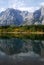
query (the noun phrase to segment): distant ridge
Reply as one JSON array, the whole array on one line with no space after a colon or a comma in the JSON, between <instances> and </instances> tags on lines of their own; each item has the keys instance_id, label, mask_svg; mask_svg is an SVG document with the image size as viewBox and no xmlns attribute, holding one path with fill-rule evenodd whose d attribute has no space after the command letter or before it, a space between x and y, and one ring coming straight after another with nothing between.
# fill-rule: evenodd
<instances>
[{"instance_id":1,"label":"distant ridge","mask_svg":"<svg viewBox=\"0 0 44 65\"><path fill-rule=\"evenodd\" d=\"M41 24L39 25L44 25L44 6L42 7L41 8L37 10L33 13L27 11L23 11L12 9L14 8L9 8L4 11L0 13L0 26L15 25L15 26L24 25L22 26L27 25L33 25L33 24L37 25Z\"/></svg>"}]
</instances>

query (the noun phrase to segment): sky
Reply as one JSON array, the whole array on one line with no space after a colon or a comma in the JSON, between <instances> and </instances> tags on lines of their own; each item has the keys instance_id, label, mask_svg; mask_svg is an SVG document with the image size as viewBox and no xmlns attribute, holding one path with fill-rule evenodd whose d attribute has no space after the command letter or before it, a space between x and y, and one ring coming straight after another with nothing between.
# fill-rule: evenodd
<instances>
[{"instance_id":1,"label":"sky","mask_svg":"<svg viewBox=\"0 0 44 65\"><path fill-rule=\"evenodd\" d=\"M44 0L0 0L0 12L6 10L8 8L12 8L22 10L20 11L24 11L27 10L25 11L33 12L38 9L42 6L44 6Z\"/></svg>"}]
</instances>

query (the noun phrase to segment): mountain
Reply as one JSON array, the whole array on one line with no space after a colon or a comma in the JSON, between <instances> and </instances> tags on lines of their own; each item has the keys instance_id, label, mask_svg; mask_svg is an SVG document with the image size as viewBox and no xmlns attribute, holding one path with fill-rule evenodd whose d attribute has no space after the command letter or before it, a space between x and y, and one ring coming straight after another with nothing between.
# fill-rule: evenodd
<instances>
[{"instance_id":1,"label":"mountain","mask_svg":"<svg viewBox=\"0 0 44 65\"><path fill-rule=\"evenodd\" d=\"M10 8L7 9L3 12L0 13L0 26L3 25L3 26L10 25L18 25L16 26L20 25L24 22L26 15L27 17L28 12L26 11L21 11Z\"/></svg>"},{"instance_id":2,"label":"mountain","mask_svg":"<svg viewBox=\"0 0 44 65\"><path fill-rule=\"evenodd\" d=\"M24 26L25 25L32 25L33 24L32 19L33 21L33 13L28 13L30 14L26 16L25 19L25 20L22 25Z\"/></svg>"},{"instance_id":3,"label":"mountain","mask_svg":"<svg viewBox=\"0 0 44 65\"><path fill-rule=\"evenodd\" d=\"M43 17L44 15L42 17L42 12L43 14L41 7L40 9L35 11L33 14L34 21L33 19L34 23L34 24L38 25L36 24L42 24Z\"/></svg>"},{"instance_id":4,"label":"mountain","mask_svg":"<svg viewBox=\"0 0 44 65\"><path fill-rule=\"evenodd\" d=\"M24 25L22 26L26 25L30 25L35 24L36 25L40 24L44 24L44 6L41 7L41 8L32 13L27 11L23 11L12 9L14 8L9 8L4 11L0 13L0 26L15 25L15 26Z\"/></svg>"},{"instance_id":5,"label":"mountain","mask_svg":"<svg viewBox=\"0 0 44 65\"><path fill-rule=\"evenodd\" d=\"M24 21L23 25L29 25L33 24L37 25L41 24L39 25L44 24L44 6L41 7L41 8L32 13L30 13L30 14L27 18L25 22Z\"/></svg>"}]
</instances>

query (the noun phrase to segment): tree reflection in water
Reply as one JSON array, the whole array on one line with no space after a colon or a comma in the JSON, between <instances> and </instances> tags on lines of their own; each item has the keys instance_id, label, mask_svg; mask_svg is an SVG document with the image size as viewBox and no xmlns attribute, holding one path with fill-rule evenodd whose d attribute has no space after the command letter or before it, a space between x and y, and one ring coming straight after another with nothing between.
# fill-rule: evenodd
<instances>
[{"instance_id":1,"label":"tree reflection in water","mask_svg":"<svg viewBox=\"0 0 44 65\"><path fill-rule=\"evenodd\" d=\"M34 52L40 55L41 55L41 48L44 48L44 47L41 40L33 40L32 43L32 47Z\"/></svg>"},{"instance_id":2,"label":"tree reflection in water","mask_svg":"<svg viewBox=\"0 0 44 65\"><path fill-rule=\"evenodd\" d=\"M6 53L7 54L12 55L13 54L20 53L23 45L23 41L19 39L15 38L11 38L13 39L0 39L0 50Z\"/></svg>"},{"instance_id":3,"label":"tree reflection in water","mask_svg":"<svg viewBox=\"0 0 44 65\"><path fill-rule=\"evenodd\" d=\"M0 51L6 52L5 53L10 55L14 54L18 53L17 54L22 52L25 53L26 51L26 53L30 51L32 52L36 52L34 53L41 55L41 49L44 48L43 43L44 45L44 40L42 45L42 41L40 40L36 40L24 39L12 38L10 39L0 39Z\"/></svg>"}]
</instances>

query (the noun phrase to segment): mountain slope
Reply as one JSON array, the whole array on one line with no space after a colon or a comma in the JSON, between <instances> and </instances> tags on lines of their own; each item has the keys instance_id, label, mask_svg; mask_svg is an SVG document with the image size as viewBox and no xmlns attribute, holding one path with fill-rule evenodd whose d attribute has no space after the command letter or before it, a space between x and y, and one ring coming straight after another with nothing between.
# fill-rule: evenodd
<instances>
[{"instance_id":1,"label":"mountain slope","mask_svg":"<svg viewBox=\"0 0 44 65\"><path fill-rule=\"evenodd\" d=\"M2 25L6 26L7 25L16 25L16 26L20 25L24 22L25 18L29 13L30 12L25 11L21 11L10 8L7 9L3 12L0 13L0 27Z\"/></svg>"},{"instance_id":2,"label":"mountain slope","mask_svg":"<svg viewBox=\"0 0 44 65\"><path fill-rule=\"evenodd\" d=\"M34 12L35 13L31 13L27 11L21 11L10 8L6 9L5 11L0 13L0 26L15 25L15 26L24 25L30 25L35 24L36 25L40 24L44 24L44 6L42 7Z\"/></svg>"},{"instance_id":3,"label":"mountain slope","mask_svg":"<svg viewBox=\"0 0 44 65\"><path fill-rule=\"evenodd\" d=\"M44 26L44 6L41 7L41 8L37 10L33 13L32 13L28 16L26 21L25 21L23 25L29 25L33 24L37 25L41 24L39 25L43 24Z\"/></svg>"}]
</instances>

